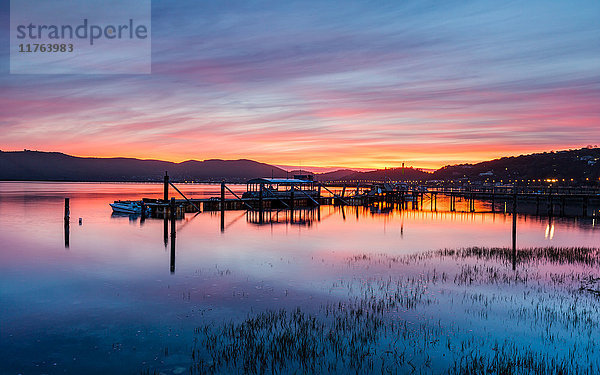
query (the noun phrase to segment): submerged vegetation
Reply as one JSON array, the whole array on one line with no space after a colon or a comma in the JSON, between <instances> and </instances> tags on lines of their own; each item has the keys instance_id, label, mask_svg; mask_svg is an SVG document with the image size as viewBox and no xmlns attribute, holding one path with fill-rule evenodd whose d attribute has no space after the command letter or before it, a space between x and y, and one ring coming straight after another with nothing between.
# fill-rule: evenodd
<instances>
[{"instance_id":1,"label":"submerged vegetation","mask_svg":"<svg viewBox=\"0 0 600 375\"><path fill-rule=\"evenodd\" d=\"M361 254L347 259L346 266L356 270L369 269L367 273L358 273L349 279L337 281L333 287L347 292L334 294L334 300L309 313L299 308L291 310L279 309L250 315L242 321L205 324L196 329L190 370L191 374L212 373L370 373L529 374L592 374L600 372L600 352L596 345L600 340L600 272L598 266L599 248L539 248L519 250L516 255L516 267L512 268L516 254L509 248L469 248L458 250L441 250L406 256L392 257L385 255Z\"/></svg>"}]
</instances>

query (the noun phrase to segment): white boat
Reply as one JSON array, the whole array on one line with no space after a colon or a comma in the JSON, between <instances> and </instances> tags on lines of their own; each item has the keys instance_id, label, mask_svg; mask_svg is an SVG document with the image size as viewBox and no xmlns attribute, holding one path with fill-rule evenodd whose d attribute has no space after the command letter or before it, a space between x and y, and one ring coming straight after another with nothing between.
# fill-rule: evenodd
<instances>
[{"instance_id":1,"label":"white boat","mask_svg":"<svg viewBox=\"0 0 600 375\"><path fill-rule=\"evenodd\" d=\"M137 214L141 214L142 207L141 202L137 201L116 201L113 203L108 204L112 207L114 213ZM148 210L148 207L145 209Z\"/></svg>"}]
</instances>

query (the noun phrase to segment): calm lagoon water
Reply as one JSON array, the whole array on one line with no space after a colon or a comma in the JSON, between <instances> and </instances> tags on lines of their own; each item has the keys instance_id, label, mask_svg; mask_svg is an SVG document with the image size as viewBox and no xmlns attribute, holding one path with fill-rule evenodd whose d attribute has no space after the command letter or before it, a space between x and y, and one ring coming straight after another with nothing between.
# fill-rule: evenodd
<instances>
[{"instance_id":1,"label":"calm lagoon water","mask_svg":"<svg viewBox=\"0 0 600 375\"><path fill-rule=\"evenodd\" d=\"M511 251L512 216L504 213L446 213L443 201L437 201L438 212L410 210L387 212L370 208L324 206L317 210L296 210L293 224L286 211L272 212L262 225L251 212L226 211L223 231L219 213L188 214L177 222L177 237L165 239L163 220L113 215L108 203L118 199L160 198L161 184L32 183L0 182L0 374L203 373L285 372L374 373L476 373L478 369L502 366L532 373L561 368L576 373L593 373L600 369L600 291L598 252L600 230L597 216L583 220L519 216L517 222L517 258ZM219 185L180 185L185 194L198 198L218 193ZM63 214L64 197L71 198L69 246L65 246Z\"/></svg>"}]
</instances>

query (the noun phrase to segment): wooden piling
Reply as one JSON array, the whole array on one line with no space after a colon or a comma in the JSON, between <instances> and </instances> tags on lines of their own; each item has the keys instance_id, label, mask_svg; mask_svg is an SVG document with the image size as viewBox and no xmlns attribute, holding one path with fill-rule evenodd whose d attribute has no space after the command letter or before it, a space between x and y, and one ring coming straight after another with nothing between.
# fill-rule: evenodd
<instances>
[{"instance_id":1,"label":"wooden piling","mask_svg":"<svg viewBox=\"0 0 600 375\"><path fill-rule=\"evenodd\" d=\"M65 221L69 221L70 217L70 198L65 198L64 209L64 219Z\"/></svg>"},{"instance_id":2,"label":"wooden piling","mask_svg":"<svg viewBox=\"0 0 600 375\"><path fill-rule=\"evenodd\" d=\"M220 228L221 232L225 232L225 217L224 219L225 211L225 183L223 180L221 183L220 209L221 210L220 217Z\"/></svg>"},{"instance_id":3,"label":"wooden piling","mask_svg":"<svg viewBox=\"0 0 600 375\"><path fill-rule=\"evenodd\" d=\"M516 268L516 239L517 217L517 196L515 191L513 198L513 210L512 214L513 218L512 223L512 242L513 258L513 262L512 266L514 271Z\"/></svg>"},{"instance_id":4,"label":"wooden piling","mask_svg":"<svg viewBox=\"0 0 600 375\"><path fill-rule=\"evenodd\" d=\"M70 200L69 198L65 198L64 211L64 240L65 248L69 248L70 244Z\"/></svg>"},{"instance_id":5,"label":"wooden piling","mask_svg":"<svg viewBox=\"0 0 600 375\"><path fill-rule=\"evenodd\" d=\"M225 182L223 181L221 182L220 201L220 210L224 210L225 208Z\"/></svg>"},{"instance_id":6,"label":"wooden piling","mask_svg":"<svg viewBox=\"0 0 600 375\"><path fill-rule=\"evenodd\" d=\"M163 237L165 249L168 243L168 224L169 222L168 217L166 213L166 208L165 211L163 213L163 219L164 223L163 228L163 233L164 237Z\"/></svg>"},{"instance_id":7,"label":"wooden piling","mask_svg":"<svg viewBox=\"0 0 600 375\"><path fill-rule=\"evenodd\" d=\"M259 211L262 212L264 208L263 195L264 188L264 184L261 183L259 189L260 187L259 194ZM262 214L261 217L262 219Z\"/></svg>"},{"instance_id":8,"label":"wooden piling","mask_svg":"<svg viewBox=\"0 0 600 375\"><path fill-rule=\"evenodd\" d=\"M176 209L175 198L173 197L170 202L170 210L171 234L170 238L171 242L170 263L170 272L173 273L175 272L175 254L176 232Z\"/></svg>"},{"instance_id":9,"label":"wooden piling","mask_svg":"<svg viewBox=\"0 0 600 375\"><path fill-rule=\"evenodd\" d=\"M139 220L144 221L146 218L146 205L144 201L142 199L141 206L141 219Z\"/></svg>"},{"instance_id":10,"label":"wooden piling","mask_svg":"<svg viewBox=\"0 0 600 375\"><path fill-rule=\"evenodd\" d=\"M164 181L163 194L163 202L166 203L168 202L169 198L169 177L167 171L165 171Z\"/></svg>"}]
</instances>

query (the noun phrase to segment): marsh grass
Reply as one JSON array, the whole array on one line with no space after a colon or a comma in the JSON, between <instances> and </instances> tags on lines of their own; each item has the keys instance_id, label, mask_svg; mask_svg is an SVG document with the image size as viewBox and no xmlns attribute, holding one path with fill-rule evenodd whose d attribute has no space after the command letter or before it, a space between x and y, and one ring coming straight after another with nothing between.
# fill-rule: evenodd
<instances>
[{"instance_id":1,"label":"marsh grass","mask_svg":"<svg viewBox=\"0 0 600 375\"><path fill-rule=\"evenodd\" d=\"M399 374L408 373L492 374L600 374L600 352L595 348L600 336L600 306L597 289L600 279L598 264L599 249L575 248L540 248L519 250L517 270L509 266L514 255L511 249L491 248L469 248L457 250L444 250L399 257L383 255L360 254L345 260L349 266L387 269L389 273L372 272L380 276L354 277L336 282L335 287L349 290L347 299L324 304L315 313L305 313L299 308L291 310L281 309L250 315L243 321L205 324L197 328L190 374L219 373L277 374L282 373L365 373ZM444 271L436 270L443 264Z\"/></svg>"}]
</instances>

